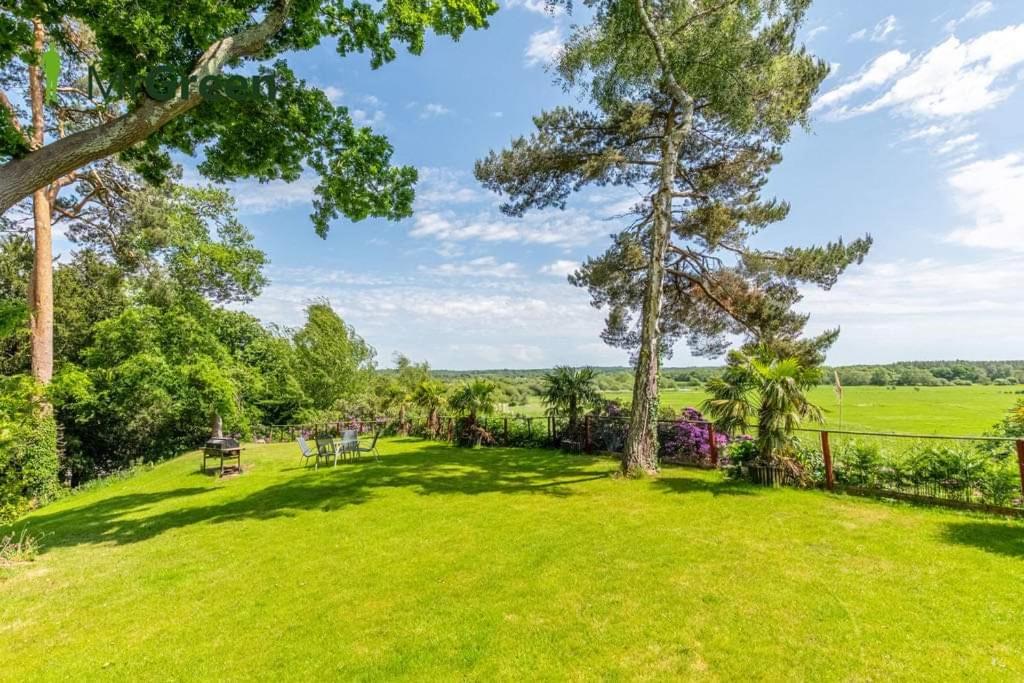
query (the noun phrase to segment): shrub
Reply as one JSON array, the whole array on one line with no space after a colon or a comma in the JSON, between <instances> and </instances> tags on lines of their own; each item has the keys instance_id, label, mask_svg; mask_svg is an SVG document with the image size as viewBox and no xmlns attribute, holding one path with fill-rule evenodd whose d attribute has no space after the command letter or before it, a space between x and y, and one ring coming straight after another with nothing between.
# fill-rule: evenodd
<instances>
[{"instance_id":1,"label":"shrub","mask_svg":"<svg viewBox=\"0 0 1024 683\"><path fill-rule=\"evenodd\" d=\"M1019 473L1012 468L998 464L994 464L983 473L979 483L983 501L988 504L998 506L1007 506L1020 494Z\"/></svg>"},{"instance_id":2,"label":"shrub","mask_svg":"<svg viewBox=\"0 0 1024 683\"><path fill-rule=\"evenodd\" d=\"M874 486L878 478L881 462L880 450L877 444L851 441L841 451L835 470L835 475L838 481L852 486L865 487Z\"/></svg>"},{"instance_id":3,"label":"shrub","mask_svg":"<svg viewBox=\"0 0 1024 683\"><path fill-rule=\"evenodd\" d=\"M700 463L709 463L711 454L711 443L708 423L700 412L692 408L685 408L682 413L680 419L671 426L668 437L664 442L663 459L669 462ZM715 433L715 443L721 453L728 444L728 438L723 434Z\"/></svg>"},{"instance_id":4,"label":"shrub","mask_svg":"<svg viewBox=\"0 0 1024 683\"><path fill-rule=\"evenodd\" d=\"M4 378L0 386L0 522L12 520L30 509L48 501L59 493L56 424L51 414L41 408L39 387L27 377Z\"/></svg>"},{"instance_id":5,"label":"shrub","mask_svg":"<svg viewBox=\"0 0 1024 683\"><path fill-rule=\"evenodd\" d=\"M599 452L621 452L624 447L628 424L627 420L623 419L626 415L621 403L615 400L606 402L602 408L593 413L591 437L594 449Z\"/></svg>"},{"instance_id":6,"label":"shrub","mask_svg":"<svg viewBox=\"0 0 1024 683\"><path fill-rule=\"evenodd\" d=\"M733 478L739 478L742 474L742 468L757 459L759 451L755 440L745 434L735 438L725 449L725 458L721 463L726 470L727 475Z\"/></svg>"}]
</instances>

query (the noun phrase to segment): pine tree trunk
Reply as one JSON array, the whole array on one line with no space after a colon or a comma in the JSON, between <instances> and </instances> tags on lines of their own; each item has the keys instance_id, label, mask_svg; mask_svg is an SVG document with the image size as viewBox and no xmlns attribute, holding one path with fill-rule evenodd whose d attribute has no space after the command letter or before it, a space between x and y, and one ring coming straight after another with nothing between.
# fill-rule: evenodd
<instances>
[{"instance_id":1,"label":"pine tree trunk","mask_svg":"<svg viewBox=\"0 0 1024 683\"><path fill-rule=\"evenodd\" d=\"M32 273L30 312L31 356L32 375L40 383L47 384L52 380L54 363L53 352L53 276L52 253L52 231L50 205L46 190L38 190L33 195L34 231L34 264Z\"/></svg>"},{"instance_id":2,"label":"pine tree trunk","mask_svg":"<svg viewBox=\"0 0 1024 683\"><path fill-rule=\"evenodd\" d=\"M51 200L48 186L33 192L34 246L34 262L29 290L31 353L32 376L41 383L48 384L53 377L53 269ZM32 145L36 150L43 146L45 129L43 76L38 65L29 66L29 88L33 130ZM33 47L37 55L42 53L45 40L45 33L42 23L36 19L34 23L34 38Z\"/></svg>"},{"instance_id":3,"label":"pine tree trunk","mask_svg":"<svg viewBox=\"0 0 1024 683\"><path fill-rule=\"evenodd\" d=\"M676 113L674 107L667 117L662 141L659 190L653 198L653 210L648 275L641 311L641 340L637 360L629 425L625 443L622 465L623 474L630 477L639 477L656 474L658 470L657 455L658 450L657 433L659 353L660 345L660 319L663 297L663 282L672 221L672 204L681 140L689 125L679 126L675 120Z\"/></svg>"},{"instance_id":4,"label":"pine tree trunk","mask_svg":"<svg viewBox=\"0 0 1024 683\"><path fill-rule=\"evenodd\" d=\"M662 298L662 285L667 238L668 221L660 221L656 210L647 285L643 301L641 327L641 342L636 367L629 426L623 455L622 470L626 476L639 477L657 473L657 435L656 428L658 397L659 341L659 326Z\"/></svg>"}]
</instances>

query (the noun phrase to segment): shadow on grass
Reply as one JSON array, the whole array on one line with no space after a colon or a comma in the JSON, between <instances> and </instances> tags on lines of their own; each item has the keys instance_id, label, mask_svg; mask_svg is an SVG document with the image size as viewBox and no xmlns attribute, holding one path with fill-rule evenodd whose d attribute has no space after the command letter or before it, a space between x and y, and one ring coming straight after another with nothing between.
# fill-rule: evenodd
<instances>
[{"instance_id":1,"label":"shadow on grass","mask_svg":"<svg viewBox=\"0 0 1024 683\"><path fill-rule=\"evenodd\" d=\"M570 496L577 492L571 486L608 477L616 463L595 458L563 455L549 451L496 448L472 450L430 445L413 450L384 456L380 462L365 460L297 472L299 468L287 466L273 472L281 480L234 499L206 505L194 505L194 497L203 494L222 497L231 493L230 487L182 488L159 492L115 496L77 507L32 516L26 522L45 535L42 552L57 547L90 544L129 544L150 539L167 531L201 523L222 523L240 520L266 520L313 510L333 511L370 501L382 488L405 488L421 495L477 495L484 494ZM175 509L146 515L148 507L165 502L175 502ZM404 440L391 442L390 447L401 447ZM600 464L605 463L608 471L601 471Z\"/></svg>"},{"instance_id":2,"label":"shadow on grass","mask_svg":"<svg viewBox=\"0 0 1024 683\"><path fill-rule=\"evenodd\" d=\"M757 494L750 484L743 482L726 479L718 479L712 480L705 478L688 477L682 478L674 477L670 478L662 477L655 480L656 485L668 491L679 494L702 493L710 493L714 496L753 496Z\"/></svg>"},{"instance_id":3,"label":"shadow on grass","mask_svg":"<svg viewBox=\"0 0 1024 683\"><path fill-rule=\"evenodd\" d=\"M947 523L943 533L943 539L950 543L975 547L990 552L1017 558L1024 558L1024 526L1017 524L1008 524L997 521L987 522L981 521Z\"/></svg>"}]
</instances>

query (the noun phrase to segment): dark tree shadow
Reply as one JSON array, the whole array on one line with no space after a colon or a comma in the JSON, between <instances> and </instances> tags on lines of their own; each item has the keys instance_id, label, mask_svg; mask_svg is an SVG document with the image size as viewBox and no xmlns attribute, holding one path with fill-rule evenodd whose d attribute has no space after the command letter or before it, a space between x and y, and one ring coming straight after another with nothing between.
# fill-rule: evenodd
<instances>
[{"instance_id":1,"label":"dark tree shadow","mask_svg":"<svg viewBox=\"0 0 1024 683\"><path fill-rule=\"evenodd\" d=\"M369 501L383 488L406 488L420 495L478 495L482 494L568 496L577 492L572 486L608 477L618 466L613 460L566 455L555 452L494 448L471 450L432 445L384 456L380 462L367 459L314 469L285 466L276 471L289 477L234 500L206 505L192 505L193 497L220 490L217 486L174 489L160 492L120 495L46 514L45 510L18 525L29 524L33 531L43 534L42 550L87 544L129 544L150 539L168 530L200 523L224 523L244 519L271 519L317 509L329 512ZM144 514L153 504L176 500L189 505L149 515ZM392 441L387 445L399 449L403 441Z\"/></svg>"},{"instance_id":2,"label":"dark tree shadow","mask_svg":"<svg viewBox=\"0 0 1024 683\"><path fill-rule=\"evenodd\" d=\"M657 486L669 492L681 494L700 493L710 493L714 496L754 496L758 493L751 484L745 482L726 479L710 480L703 478L688 477L682 478L667 478L663 477L655 480Z\"/></svg>"},{"instance_id":3,"label":"dark tree shadow","mask_svg":"<svg viewBox=\"0 0 1024 683\"><path fill-rule=\"evenodd\" d=\"M1017 558L1024 558L1024 527L1019 524L1008 524L994 520L990 522L982 521L959 522L946 524L943 534L944 540L951 543L970 546L994 553Z\"/></svg>"}]
</instances>

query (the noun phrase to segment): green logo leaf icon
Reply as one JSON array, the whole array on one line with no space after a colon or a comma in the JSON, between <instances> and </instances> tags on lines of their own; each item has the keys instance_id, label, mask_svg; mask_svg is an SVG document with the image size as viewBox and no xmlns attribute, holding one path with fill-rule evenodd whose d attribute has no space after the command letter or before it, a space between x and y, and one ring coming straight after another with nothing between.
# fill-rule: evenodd
<instances>
[{"instance_id":1,"label":"green logo leaf icon","mask_svg":"<svg viewBox=\"0 0 1024 683\"><path fill-rule=\"evenodd\" d=\"M52 43L47 50L42 54L41 64L45 77L45 84L46 102L52 105L56 98L61 67L61 58L55 46Z\"/></svg>"}]
</instances>

